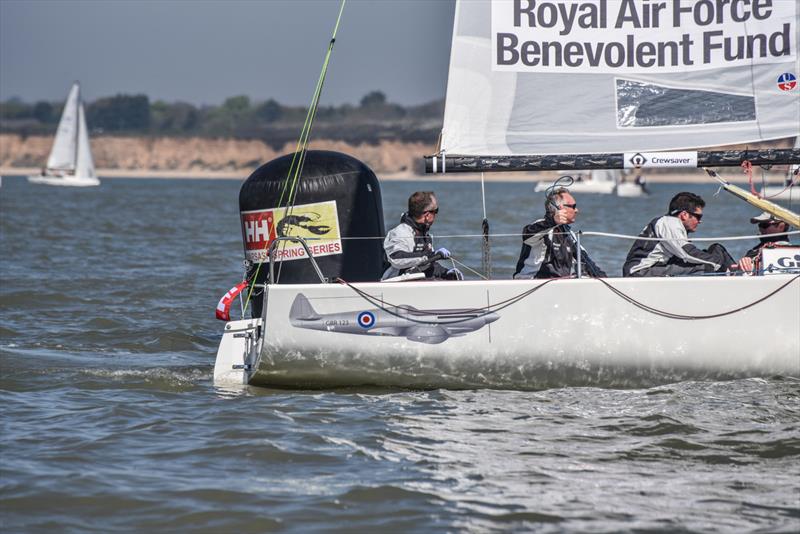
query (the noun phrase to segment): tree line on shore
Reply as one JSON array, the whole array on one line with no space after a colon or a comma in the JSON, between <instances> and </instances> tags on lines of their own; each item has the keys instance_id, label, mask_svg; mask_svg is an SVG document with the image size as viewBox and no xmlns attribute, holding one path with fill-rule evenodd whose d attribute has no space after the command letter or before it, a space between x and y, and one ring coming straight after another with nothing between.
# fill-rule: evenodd
<instances>
[{"instance_id":1,"label":"tree line on shore","mask_svg":"<svg viewBox=\"0 0 800 534\"><path fill-rule=\"evenodd\" d=\"M257 139L277 148L296 139L306 118L308 108L301 106L285 106L272 99L256 103L246 96L236 96L226 99L220 106L198 106L183 102L168 103L163 101L150 102L148 96L119 94L85 103L87 120L92 135L196 137L215 138ZM317 112L314 130L314 137L345 141L352 144L374 144L384 140L435 143L440 130L443 113L443 101L408 107L388 102L384 93L373 91L364 96L358 105L320 106ZM42 101L27 103L16 97L0 102L0 132L18 134L24 136L54 134L64 103Z\"/></svg>"}]
</instances>

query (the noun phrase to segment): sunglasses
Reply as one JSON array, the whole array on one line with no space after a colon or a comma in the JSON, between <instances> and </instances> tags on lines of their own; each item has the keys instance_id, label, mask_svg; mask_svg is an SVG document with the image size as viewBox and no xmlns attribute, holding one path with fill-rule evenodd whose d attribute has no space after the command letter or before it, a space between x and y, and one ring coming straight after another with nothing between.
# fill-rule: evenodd
<instances>
[{"instance_id":1,"label":"sunglasses","mask_svg":"<svg viewBox=\"0 0 800 534\"><path fill-rule=\"evenodd\" d=\"M569 204L563 203L565 204L561 204L561 207L565 207L570 208L574 210L577 209L577 203Z\"/></svg>"},{"instance_id":2,"label":"sunglasses","mask_svg":"<svg viewBox=\"0 0 800 534\"><path fill-rule=\"evenodd\" d=\"M689 215L690 215L695 218L698 222L702 220L703 214L701 213L695 213L687 211L685 212Z\"/></svg>"},{"instance_id":3,"label":"sunglasses","mask_svg":"<svg viewBox=\"0 0 800 534\"><path fill-rule=\"evenodd\" d=\"M779 224L779 222L777 221L764 221L766 222L761 222L758 224L759 228L768 228L771 226Z\"/></svg>"},{"instance_id":4,"label":"sunglasses","mask_svg":"<svg viewBox=\"0 0 800 534\"><path fill-rule=\"evenodd\" d=\"M432 213L435 215L439 213L439 209L437 206L437 208L429 210L425 210L427 211L425 212Z\"/></svg>"}]
</instances>

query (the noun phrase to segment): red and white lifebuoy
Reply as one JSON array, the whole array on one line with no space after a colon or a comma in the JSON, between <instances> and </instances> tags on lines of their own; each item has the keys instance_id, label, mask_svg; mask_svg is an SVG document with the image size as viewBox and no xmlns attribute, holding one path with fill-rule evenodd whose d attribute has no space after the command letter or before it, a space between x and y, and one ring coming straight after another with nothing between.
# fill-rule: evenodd
<instances>
[{"instance_id":1,"label":"red and white lifebuoy","mask_svg":"<svg viewBox=\"0 0 800 534\"><path fill-rule=\"evenodd\" d=\"M232 301L245 289L248 287L248 281L243 281L232 288L221 298L216 308L216 318L225 321L230 321L230 309Z\"/></svg>"}]
</instances>

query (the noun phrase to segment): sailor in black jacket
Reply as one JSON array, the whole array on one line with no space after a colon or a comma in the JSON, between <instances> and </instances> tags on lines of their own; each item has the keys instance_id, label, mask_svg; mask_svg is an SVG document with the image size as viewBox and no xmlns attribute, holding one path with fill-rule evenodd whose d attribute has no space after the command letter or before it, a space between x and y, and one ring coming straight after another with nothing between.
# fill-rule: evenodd
<instances>
[{"instance_id":1,"label":"sailor in black jacket","mask_svg":"<svg viewBox=\"0 0 800 534\"><path fill-rule=\"evenodd\" d=\"M755 265L760 258L762 249L767 248L787 246L793 246L786 235L774 235L777 234L782 234L789 231L789 225L784 221L778 219L770 213L765 211L761 214L750 219L750 223L758 224L759 232L762 236L758 244L749 250L738 262L738 267L745 272L752 272Z\"/></svg>"},{"instance_id":2,"label":"sailor in black jacket","mask_svg":"<svg viewBox=\"0 0 800 534\"><path fill-rule=\"evenodd\" d=\"M577 218L578 210L576 201L566 188L560 187L549 192L545 200L546 216L523 227L522 246L514 275L514 279L535 278L549 278L568 277L576 271L577 259L577 243L569 227ZM590 260L586 251L582 247L582 272L592 277L606 277L605 273Z\"/></svg>"}]
</instances>

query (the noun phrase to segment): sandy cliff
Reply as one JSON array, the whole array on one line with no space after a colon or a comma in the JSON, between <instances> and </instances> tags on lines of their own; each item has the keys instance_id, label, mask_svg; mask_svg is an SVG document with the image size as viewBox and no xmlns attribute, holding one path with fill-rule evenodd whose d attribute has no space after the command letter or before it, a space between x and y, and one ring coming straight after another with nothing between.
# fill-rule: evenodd
<instances>
[{"instance_id":1,"label":"sandy cliff","mask_svg":"<svg viewBox=\"0 0 800 534\"><path fill-rule=\"evenodd\" d=\"M295 144L288 144L277 151L261 141L249 140L191 138L155 138L99 136L91 139L95 164L102 177L148 176L155 177L173 177L246 178L252 170L278 156L294 152ZM355 146L339 141L320 140L311 143L312 148L343 152L363 161L382 179L419 179L424 173L422 156L433 154L436 148L431 144L383 141L376 145L363 144ZM47 136L30 136L25 138L14 134L0 134L0 174L21 174L36 173L45 164L53 139ZM702 170L649 170L645 176L649 182L709 182L708 178ZM486 173L486 179L493 181L525 181L554 179L558 174L552 171L532 173ZM754 178L758 183L762 180L782 182L786 172L786 166L777 166L764 175L760 169L754 171ZM481 179L479 173L455 173L436 176L437 181L469 181ZM746 182L747 178L740 168L719 169L725 178L734 182ZM790 146L788 141L776 146L784 149Z\"/></svg>"},{"instance_id":2,"label":"sandy cliff","mask_svg":"<svg viewBox=\"0 0 800 534\"><path fill-rule=\"evenodd\" d=\"M156 171L196 173L209 172L240 172L245 175L258 166L278 156L292 152L295 148L295 144L288 144L278 151L258 140L246 140L189 138L152 138L99 136L91 139L96 168L112 170L117 174L124 172ZM435 147L426 144L383 141L377 145L364 145L352 146L346 143L323 140L312 142L311 148L344 152L366 163L378 174L408 173L422 170L422 156L433 153ZM23 137L13 134L0 134L0 168L40 168L45 164L52 142L52 137L38 136Z\"/></svg>"}]
</instances>

